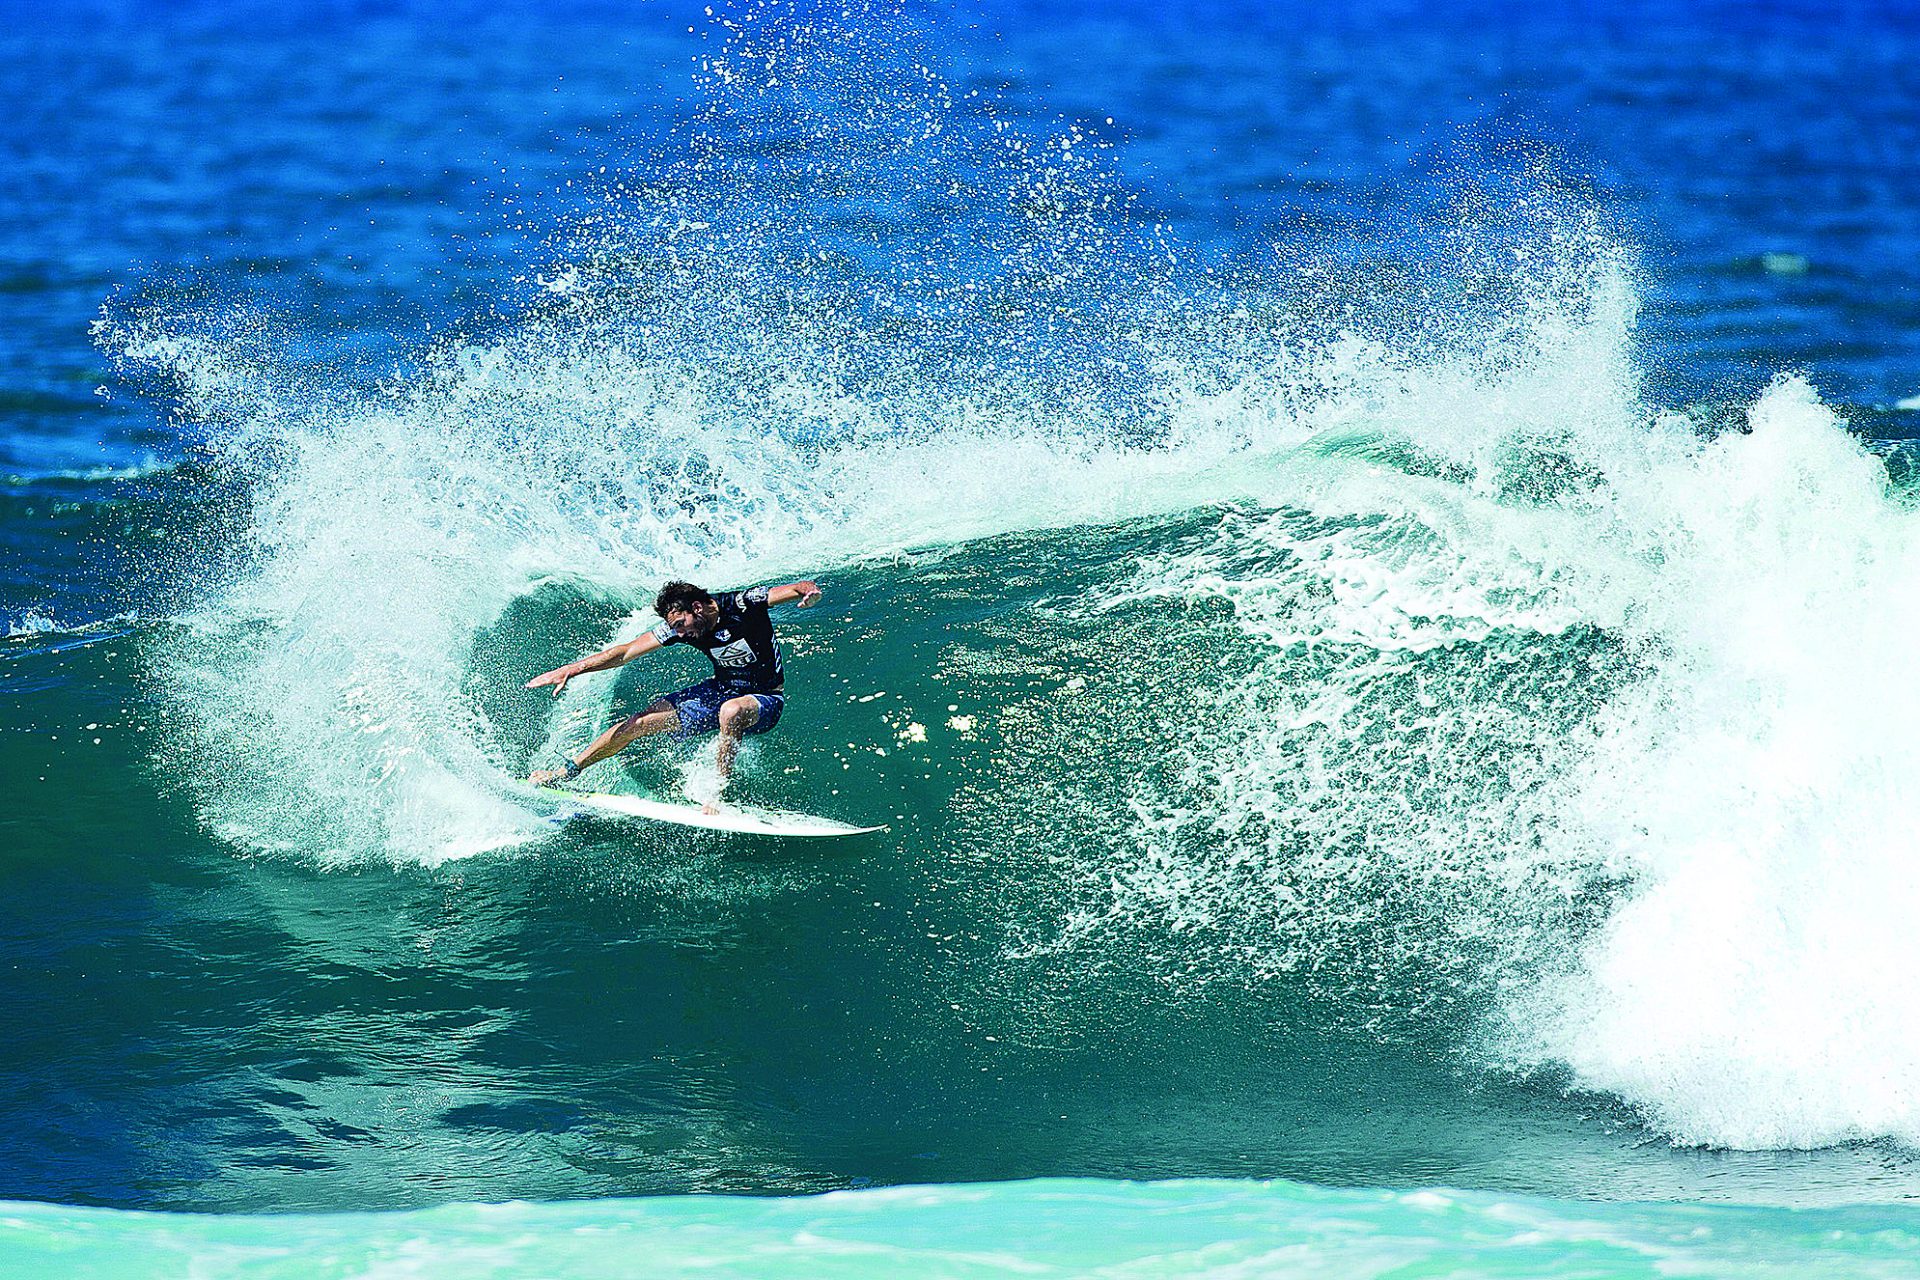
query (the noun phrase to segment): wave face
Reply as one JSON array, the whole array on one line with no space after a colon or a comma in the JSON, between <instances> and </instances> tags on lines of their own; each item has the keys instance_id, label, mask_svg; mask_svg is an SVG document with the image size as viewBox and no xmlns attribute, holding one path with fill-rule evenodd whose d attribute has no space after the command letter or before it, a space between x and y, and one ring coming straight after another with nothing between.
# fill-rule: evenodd
<instances>
[{"instance_id":1,"label":"wave face","mask_svg":"<svg viewBox=\"0 0 1920 1280\"><path fill-rule=\"evenodd\" d=\"M226 1207L360 1205L408 1150L439 1171L480 1152L514 1195L803 1190L870 1175L834 1145L885 1147L885 1177L1013 1178L1037 1171L1149 1176L1202 1166L1350 1183L1458 1180L1571 1194L1707 1194L1688 1155L1875 1144L1834 1183L1912 1182L1920 1112L1914 809L1920 695L1903 679L1920 548L1904 465L1872 450L1807 376L1784 371L1702 409L1647 372L1640 311L1652 293L1630 238L1539 154L1473 151L1405 202L1383 245L1325 223L1246 255L1182 236L1129 173L1104 115L1041 120L1015 89L942 53L948 31L798 15L775 4L706 25L695 95L623 173L586 175L553 225L516 224L516 281L495 304L356 362L271 308L155 287L109 300L94 334L127 383L173 409L188 458L116 476L148 505L62 517L163 585L134 611L115 593L110 651L63 599L7 615L9 664L50 686L68 669L125 694L163 829L247 921L259 969L195 940L192 892L173 885L153 973L208 967L275 1006L275 1020L197 1012L223 1056L217 1085L170 1065L146 1133L185 1113L192 1154L102 1189L46 1175L60 1193ZM668 577L728 587L808 575L829 587L821 609L783 616L792 707L742 758L743 795L891 828L835 864L685 845L651 831L557 823L516 781L699 671L672 653L546 699L526 678L648 626L650 595ZM1535 1137L1567 1093L1598 1123L1513 1162L1350 1137L1376 1105L1411 1123L1431 1096ZM446 1009L322 1007L315 976L377 986L397 976L459 1010L453 1083L423 1102L386 1054L437 1063ZM1155 1130L1164 1077L1135 1042L1230 1065L1203 1138ZM596 786L667 790L701 767L703 748L665 745L598 769ZM850 1129L873 1107L920 1135L974 1132L972 1155ZM638 989L682 1019L605 1028L591 1014ZM1738 1192L1788 1201L1844 1196L1829 1186L1784 1191L1761 1160L1738 1165ZM92 480L66 465L21 476L8 511ZM1077 1126L1043 1153L1005 1137L1006 1114L1051 1122ZM405 1194L489 1198L502 1184L438 1171ZM1407 1222L1444 1208L1385 1195L1326 1203ZM817 1098L772 1064L772 1043L798 1045ZM130 1010L158 999L135 965L114 967ZM1280 1186L1199 1195L1319 1203ZM634 1155L636 1111L674 1130ZM738 958L739 969L694 969L676 947ZM685 1043L712 1003L738 1021ZM1312 1132L1281 1155L1237 1139ZM1463 1235L1507 1211L1469 1198ZM1071 1082L1113 1068L1104 1102ZM670 1061L636 1085L625 1060Z\"/></svg>"}]
</instances>

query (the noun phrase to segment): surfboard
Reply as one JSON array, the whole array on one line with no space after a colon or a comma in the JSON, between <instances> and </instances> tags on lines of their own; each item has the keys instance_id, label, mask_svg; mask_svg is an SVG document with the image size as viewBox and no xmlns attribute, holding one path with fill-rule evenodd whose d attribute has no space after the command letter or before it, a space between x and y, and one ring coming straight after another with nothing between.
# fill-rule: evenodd
<instances>
[{"instance_id":1,"label":"surfboard","mask_svg":"<svg viewBox=\"0 0 1920 1280\"><path fill-rule=\"evenodd\" d=\"M721 804L715 814L705 814L699 805L686 802L671 802L636 796L576 791L540 786L542 793L595 811L717 831L789 838L838 838L886 830L885 826L857 826L809 814L743 805Z\"/></svg>"}]
</instances>

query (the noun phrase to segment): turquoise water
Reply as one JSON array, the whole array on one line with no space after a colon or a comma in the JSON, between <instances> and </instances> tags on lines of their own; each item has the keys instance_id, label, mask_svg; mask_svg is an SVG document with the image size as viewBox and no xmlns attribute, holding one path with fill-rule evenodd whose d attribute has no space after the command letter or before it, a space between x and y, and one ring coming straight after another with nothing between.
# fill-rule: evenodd
<instances>
[{"instance_id":1,"label":"turquoise water","mask_svg":"<svg viewBox=\"0 0 1920 1280\"><path fill-rule=\"evenodd\" d=\"M1139 1184L1083 1180L1042 1180L1024 1183L908 1187L780 1200L687 1196L553 1205L462 1205L402 1214L213 1218L12 1205L0 1217L0 1244L23 1277L262 1277L339 1278L399 1274L421 1278L568 1275L939 1277L1056 1276L1224 1277L1305 1274L1369 1277L1428 1275L1622 1277L1698 1274L1732 1277L1911 1276L1920 1246L1920 1217L1905 1209L1779 1210L1667 1205L1597 1205L1459 1192L1334 1191L1286 1183L1199 1181Z\"/></svg>"},{"instance_id":2,"label":"turquoise water","mask_svg":"<svg viewBox=\"0 0 1920 1280\"><path fill-rule=\"evenodd\" d=\"M1090 1274L1912 1274L1920 1177L1915 692L1916 229L1904 191L1920 40L1900 10L1627 4L1595 14L1410 8L599 6L526 12L75 8L0 33L0 70L45 89L0 123L12 198L0 211L0 927L11 969L0 991L0 1261L11 1274ZM527 678L650 626L652 592L672 575L720 588L813 575L825 601L778 615L792 698L779 728L743 751L738 796L888 829L832 846L789 846L560 815L517 781L703 669L671 652L546 697ZM666 794L701 785L704 747L650 744L588 775L594 787Z\"/></svg>"}]
</instances>

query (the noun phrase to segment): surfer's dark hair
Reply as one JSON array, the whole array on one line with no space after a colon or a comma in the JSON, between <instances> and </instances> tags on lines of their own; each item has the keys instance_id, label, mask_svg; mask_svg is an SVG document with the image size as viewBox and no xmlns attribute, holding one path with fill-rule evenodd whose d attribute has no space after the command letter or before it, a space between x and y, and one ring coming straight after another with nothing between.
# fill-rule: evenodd
<instances>
[{"instance_id":1,"label":"surfer's dark hair","mask_svg":"<svg viewBox=\"0 0 1920 1280\"><path fill-rule=\"evenodd\" d=\"M704 589L689 582L675 580L668 582L660 591L654 602L655 612L664 619L672 611L695 613L701 606L714 600L713 596Z\"/></svg>"}]
</instances>

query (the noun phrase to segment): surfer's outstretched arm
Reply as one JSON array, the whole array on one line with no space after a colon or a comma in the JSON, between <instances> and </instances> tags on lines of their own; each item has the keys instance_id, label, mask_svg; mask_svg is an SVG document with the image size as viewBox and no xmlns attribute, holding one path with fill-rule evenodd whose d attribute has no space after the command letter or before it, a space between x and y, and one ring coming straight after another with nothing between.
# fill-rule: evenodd
<instances>
[{"instance_id":1,"label":"surfer's outstretched arm","mask_svg":"<svg viewBox=\"0 0 1920 1280\"><path fill-rule=\"evenodd\" d=\"M807 608L817 602L823 592L817 583L811 580L800 580L779 586L770 589L767 598L769 605L783 604L792 601L798 601L798 607Z\"/></svg>"},{"instance_id":2,"label":"surfer's outstretched arm","mask_svg":"<svg viewBox=\"0 0 1920 1280\"><path fill-rule=\"evenodd\" d=\"M647 631L634 641L610 647L590 656L543 673L528 681L525 687L532 688L552 685L556 697L572 678L586 673L616 668L661 646L661 642L652 631Z\"/></svg>"}]
</instances>

